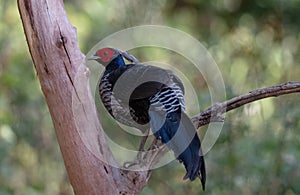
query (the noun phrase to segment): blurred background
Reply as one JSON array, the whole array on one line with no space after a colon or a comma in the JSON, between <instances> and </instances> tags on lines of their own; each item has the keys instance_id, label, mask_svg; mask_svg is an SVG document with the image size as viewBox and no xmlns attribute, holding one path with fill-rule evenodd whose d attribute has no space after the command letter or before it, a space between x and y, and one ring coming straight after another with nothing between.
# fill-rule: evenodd
<instances>
[{"instance_id":1,"label":"blurred background","mask_svg":"<svg viewBox=\"0 0 300 195\"><path fill-rule=\"evenodd\" d=\"M286 82L300 80L300 30L300 0L214 0L210 1L198 0L154 0L150 1L134 0L89 0L85 1L75 0L64 0L70 22L77 28L80 49L85 53L103 38L119 30L133 26L145 24L153 24L166 25L187 32L202 43L209 51L221 70L226 87L227 99L255 89ZM213 148L206 156L207 172L207 184L206 191L202 192L199 182L181 181L186 170L176 161L154 171L148 185L143 189L142 194L286 194L300 194L300 94L293 94L256 102L230 112L226 116L226 120L220 136ZM28 50L20 19L15 1L0 0L0 195L21 194L58 194L63 195L74 194L68 180L51 120ZM189 66L179 66L199 93L198 98L201 111L211 106L209 90L201 75L195 75ZM131 52L142 61L150 61L164 56L172 64L189 63L161 49L142 48ZM117 137L118 141L127 147L137 148L136 137L116 132L108 132L110 137ZM102 117L103 126L115 125L110 117ZM200 137L205 134L205 127L198 130ZM188 110L189 115L195 115L196 111Z\"/></svg>"}]
</instances>

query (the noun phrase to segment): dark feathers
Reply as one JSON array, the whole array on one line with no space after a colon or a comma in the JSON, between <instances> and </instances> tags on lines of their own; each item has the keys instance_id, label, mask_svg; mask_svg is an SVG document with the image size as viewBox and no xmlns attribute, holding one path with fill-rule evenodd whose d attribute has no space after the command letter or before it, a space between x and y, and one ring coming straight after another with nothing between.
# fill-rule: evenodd
<instances>
[{"instance_id":1,"label":"dark feathers","mask_svg":"<svg viewBox=\"0 0 300 195\"><path fill-rule=\"evenodd\" d=\"M99 92L103 103L106 108L113 117L120 122L126 125L137 128L144 132L149 127L149 123L155 137L167 145L167 147L173 151L177 159L184 164L186 170L186 174L182 179L189 179L192 181L199 177L204 191L205 188L206 175L204 158L202 153L200 140L197 134L196 130L191 121L185 113L184 98L184 90L183 85L179 78L174 75L170 70L166 70L158 67L140 64L134 57L127 53L126 55L118 50L110 48L104 48L97 51L94 59L106 66L106 69L99 83ZM127 65L124 62L123 57L135 63ZM101 63L102 58L106 61Z\"/></svg>"}]
</instances>

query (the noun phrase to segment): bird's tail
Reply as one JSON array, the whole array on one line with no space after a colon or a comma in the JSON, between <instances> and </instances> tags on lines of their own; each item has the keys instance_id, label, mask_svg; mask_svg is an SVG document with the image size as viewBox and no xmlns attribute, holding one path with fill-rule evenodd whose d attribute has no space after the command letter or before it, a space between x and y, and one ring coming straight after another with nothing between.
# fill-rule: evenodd
<instances>
[{"instance_id":1,"label":"bird's tail","mask_svg":"<svg viewBox=\"0 0 300 195\"><path fill-rule=\"evenodd\" d=\"M188 178L192 181L199 177L200 177L201 182L203 190L205 189L206 174L204 157L201 148L201 143L196 131L196 130L188 116L182 112L174 112L162 115L162 113L149 111L150 119L150 124L153 132L156 137L161 139L163 143L166 143L169 149L173 151L177 159L184 164L186 170L186 174L183 179L188 179Z\"/></svg>"}]
</instances>

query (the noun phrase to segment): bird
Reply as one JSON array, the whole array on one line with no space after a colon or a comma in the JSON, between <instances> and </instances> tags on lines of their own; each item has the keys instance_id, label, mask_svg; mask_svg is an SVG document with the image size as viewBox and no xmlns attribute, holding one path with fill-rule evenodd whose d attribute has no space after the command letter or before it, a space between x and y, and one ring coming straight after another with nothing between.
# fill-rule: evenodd
<instances>
[{"instance_id":1,"label":"bird","mask_svg":"<svg viewBox=\"0 0 300 195\"><path fill-rule=\"evenodd\" d=\"M115 48L105 47L97 50L94 54L89 57L89 60L94 60L103 65L105 70L100 80L98 87L101 100L104 106L112 117L119 122L128 126L136 128L144 133L151 128L154 136L174 152L175 157L185 165L186 173L183 179L188 179L192 181L199 177L204 191L205 190L206 176L206 171L204 157L201 147L201 143L196 130L190 119L185 112L184 91L184 87L181 81L172 71L155 66L140 63L133 55ZM126 59L129 63L124 63Z\"/></svg>"}]
</instances>

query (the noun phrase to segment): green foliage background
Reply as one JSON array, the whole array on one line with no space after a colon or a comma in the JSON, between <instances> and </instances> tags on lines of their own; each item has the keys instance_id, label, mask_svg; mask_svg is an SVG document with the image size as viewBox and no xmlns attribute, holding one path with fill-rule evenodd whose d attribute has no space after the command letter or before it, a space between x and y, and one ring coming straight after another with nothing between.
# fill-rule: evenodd
<instances>
[{"instance_id":1,"label":"green foliage background","mask_svg":"<svg viewBox=\"0 0 300 195\"><path fill-rule=\"evenodd\" d=\"M216 61L222 73L226 87L227 98L235 96L258 88L300 79L299 51L300 37L300 0L269 0L265 1L253 0L214 0L210 1L196 0L155 0L151 1L133 0L89 0L85 1L73 0L65 0L65 6L71 23L77 28L80 48L84 54L97 42L114 32L128 27L145 24L157 24L170 26L187 32L204 44ZM73 194L68 181L50 117L28 50L15 1L0 0L0 194ZM206 156L207 172L207 189L203 194L300 194L300 124L299 93L260 101L228 113L224 127L218 141ZM148 185L141 194L196 194L203 193L200 187L200 182L183 182L184 168L175 160L168 165L154 171ZM198 91L200 105L202 110L210 106L210 95L204 80L198 75L193 75L193 71L182 66L183 70ZM143 61L150 61L161 56L168 58L170 64L181 64L179 57L169 57L169 52L147 48L132 52ZM132 136L125 140L116 132L107 133L111 136L115 136L128 147L138 147ZM113 122L110 118L103 120L104 126ZM205 132L204 128L198 131L203 136ZM192 109L189 114L197 114Z\"/></svg>"}]
</instances>

